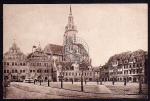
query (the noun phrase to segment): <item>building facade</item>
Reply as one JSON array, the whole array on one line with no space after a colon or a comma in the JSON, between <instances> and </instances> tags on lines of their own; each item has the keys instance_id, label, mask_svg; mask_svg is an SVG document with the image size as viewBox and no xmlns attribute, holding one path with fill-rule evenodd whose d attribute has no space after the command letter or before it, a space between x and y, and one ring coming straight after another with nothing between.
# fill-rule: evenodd
<instances>
[{"instance_id":1,"label":"building facade","mask_svg":"<svg viewBox=\"0 0 150 101\"><path fill-rule=\"evenodd\" d=\"M27 70L28 70L27 66L26 55L19 49L21 48L18 48L17 44L14 42L12 46L13 47L10 47L8 52L6 52L3 56L3 75L4 73L3 78L4 80L19 81L23 81L25 79Z\"/></svg>"},{"instance_id":2,"label":"building facade","mask_svg":"<svg viewBox=\"0 0 150 101\"><path fill-rule=\"evenodd\" d=\"M122 81L127 80L129 82L138 82L140 77L141 79L142 77L142 82L147 82L147 76L148 72L147 74L148 65L147 67L148 56L147 52L146 52L142 50L136 50L138 51L130 52L126 52L119 54L117 54L111 57L110 58L107 63L103 66L103 69L107 68L106 69L106 74L102 75L101 75L104 81L108 81L106 80L112 81L112 80L117 81ZM104 79L108 78L107 80ZM101 71L104 72L104 71L105 70Z\"/></svg>"}]
</instances>

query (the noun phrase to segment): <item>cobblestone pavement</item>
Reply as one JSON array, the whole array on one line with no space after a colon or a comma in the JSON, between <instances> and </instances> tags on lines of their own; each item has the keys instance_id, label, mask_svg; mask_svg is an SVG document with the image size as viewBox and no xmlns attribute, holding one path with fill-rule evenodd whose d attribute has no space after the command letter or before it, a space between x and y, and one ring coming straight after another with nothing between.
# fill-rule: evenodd
<instances>
[{"instance_id":1,"label":"cobblestone pavement","mask_svg":"<svg viewBox=\"0 0 150 101\"><path fill-rule=\"evenodd\" d=\"M29 84L30 83L24 83L12 82L10 87L6 87L6 99L63 99L61 98L70 99L87 99L94 98L107 99L116 98L114 99L125 98L147 98L147 96L145 95L119 95L111 93L101 93L99 89L103 89L104 92L105 88L108 89L110 88L105 87L110 84L103 85L103 86L90 83L85 85L84 83L84 90L82 93L80 90L80 83L73 83L75 84L68 83L64 83L64 87L62 90L60 87L60 81L59 83L57 82L52 83L51 81L50 86L52 87L48 87L46 82L44 83L40 83L43 85L39 85L39 83L37 83L34 85L33 83Z\"/></svg>"}]
</instances>

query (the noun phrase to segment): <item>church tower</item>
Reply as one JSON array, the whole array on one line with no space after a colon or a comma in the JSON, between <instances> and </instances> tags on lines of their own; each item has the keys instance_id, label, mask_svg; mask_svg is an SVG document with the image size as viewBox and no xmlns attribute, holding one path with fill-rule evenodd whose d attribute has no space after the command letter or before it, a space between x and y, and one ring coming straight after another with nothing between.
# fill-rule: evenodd
<instances>
[{"instance_id":1,"label":"church tower","mask_svg":"<svg viewBox=\"0 0 150 101\"><path fill-rule=\"evenodd\" d=\"M71 42L75 43L76 39L75 41L76 37L77 31L75 24L74 26L73 18L74 19L72 15L71 4L70 7L70 11L68 19L68 23L66 27L65 28L64 41L64 45L70 44L68 43Z\"/></svg>"},{"instance_id":2,"label":"church tower","mask_svg":"<svg viewBox=\"0 0 150 101\"><path fill-rule=\"evenodd\" d=\"M68 19L68 23L65 28L65 32L63 38L64 36L63 41L63 52L64 56L62 57L64 57L64 61L68 61L73 62L72 58L73 60L73 54L72 54L74 50L73 48L73 44L77 43L76 42L76 35L78 31L77 30L75 25L74 24L73 19L74 19L72 15L71 4L70 7L70 11Z\"/></svg>"}]
</instances>

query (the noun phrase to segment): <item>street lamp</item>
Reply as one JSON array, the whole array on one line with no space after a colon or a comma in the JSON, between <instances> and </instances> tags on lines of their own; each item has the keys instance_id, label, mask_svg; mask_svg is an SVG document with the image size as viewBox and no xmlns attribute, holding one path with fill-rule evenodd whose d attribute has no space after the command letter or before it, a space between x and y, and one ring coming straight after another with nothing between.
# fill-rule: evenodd
<instances>
[{"instance_id":1,"label":"street lamp","mask_svg":"<svg viewBox=\"0 0 150 101\"><path fill-rule=\"evenodd\" d=\"M61 81L61 88L63 88L63 72L61 64L59 67L61 69L61 73L60 77Z\"/></svg>"},{"instance_id":2,"label":"street lamp","mask_svg":"<svg viewBox=\"0 0 150 101\"><path fill-rule=\"evenodd\" d=\"M61 88L63 88L63 75L61 71Z\"/></svg>"}]
</instances>

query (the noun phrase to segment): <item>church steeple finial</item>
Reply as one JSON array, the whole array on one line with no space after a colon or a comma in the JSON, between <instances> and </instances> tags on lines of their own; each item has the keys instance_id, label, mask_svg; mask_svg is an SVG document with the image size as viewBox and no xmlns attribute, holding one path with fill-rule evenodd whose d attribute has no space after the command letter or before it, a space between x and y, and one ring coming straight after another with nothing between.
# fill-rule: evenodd
<instances>
[{"instance_id":1,"label":"church steeple finial","mask_svg":"<svg viewBox=\"0 0 150 101\"><path fill-rule=\"evenodd\" d=\"M71 6L70 4L70 15L72 15Z\"/></svg>"},{"instance_id":2,"label":"church steeple finial","mask_svg":"<svg viewBox=\"0 0 150 101\"><path fill-rule=\"evenodd\" d=\"M40 46L40 41L39 43L39 48Z\"/></svg>"}]
</instances>

